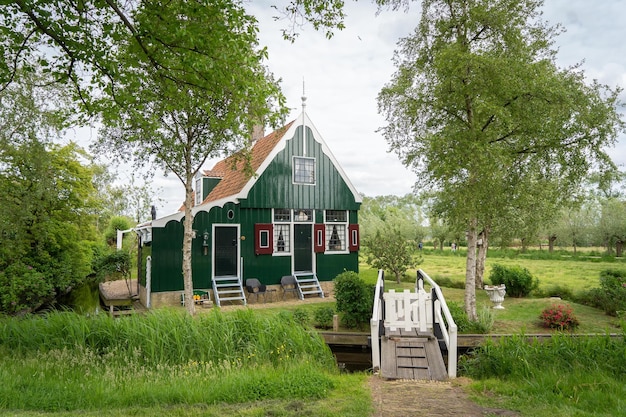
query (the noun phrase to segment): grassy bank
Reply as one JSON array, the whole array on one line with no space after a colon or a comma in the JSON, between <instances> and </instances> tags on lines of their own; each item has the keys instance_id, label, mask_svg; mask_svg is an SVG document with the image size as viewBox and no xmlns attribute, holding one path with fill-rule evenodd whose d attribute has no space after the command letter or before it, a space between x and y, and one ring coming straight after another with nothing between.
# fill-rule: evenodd
<instances>
[{"instance_id":1,"label":"grassy bank","mask_svg":"<svg viewBox=\"0 0 626 417\"><path fill-rule=\"evenodd\" d=\"M63 415L81 414L114 415L154 415L159 410L168 409L168 415L211 415L208 410L215 406L216 410L230 407L235 415L298 415L304 409L315 410L319 407L329 407L322 413L311 411L316 415L341 416L347 413L366 414L370 408L368 393L362 387L363 375L338 375L332 354L318 335L299 326L286 315L279 317L262 317L249 310L240 310L225 314L215 311L193 319L180 312L161 310L153 313L116 320L104 315L91 318L70 313L54 313L44 316L21 319L3 318L0 323L0 412L10 415L36 415L41 412ZM325 404L337 391L346 389L347 381L356 386L351 390L361 393L345 401ZM239 408L250 409L250 414L240 414Z\"/></svg>"},{"instance_id":2,"label":"grassy bank","mask_svg":"<svg viewBox=\"0 0 626 417\"><path fill-rule=\"evenodd\" d=\"M462 359L460 366L462 374L476 379L472 386L475 401L484 405L520 411L522 416L547 417L591 416L611 416L626 415L626 385L622 382L626 371L626 344L623 339L614 339L607 337L581 338L576 339L565 336L557 336L546 342L526 343L521 336L487 344L470 356Z\"/></svg>"}]
</instances>

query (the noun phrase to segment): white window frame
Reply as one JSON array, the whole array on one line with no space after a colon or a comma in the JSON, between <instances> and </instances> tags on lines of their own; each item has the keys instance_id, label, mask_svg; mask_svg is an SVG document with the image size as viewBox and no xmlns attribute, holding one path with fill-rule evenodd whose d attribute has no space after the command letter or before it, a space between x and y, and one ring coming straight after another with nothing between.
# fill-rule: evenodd
<instances>
[{"instance_id":1,"label":"white window frame","mask_svg":"<svg viewBox=\"0 0 626 417\"><path fill-rule=\"evenodd\" d=\"M312 157L293 156L292 165L293 166L292 173L292 180L293 184L300 185L316 185L316 159ZM298 180L298 178L309 177L307 176L313 177L308 180ZM309 163L313 164L310 170L305 169ZM297 162L302 161L303 166Z\"/></svg>"},{"instance_id":2,"label":"white window frame","mask_svg":"<svg viewBox=\"0 0 626 417\"><path fill-rule=\"evenodd\" d=\"M344 254L349 253L349 241L350 237L349 232L349 223L348 212L343 210L325 210L324 214L325 234L325 254ZM340 235L341 249L330 249L330 242L334 227L337 228L341 228L343 232L337 230L338 234ZM341 211L346 213L343 220L329 219L331 212Z\"/></svg>"},{"instance_id":3,"label":"white window frame","mask_svg":"<svg viewBox=\"0 0 626 417\"><path fill-rule=\"evenodd\" d=\"M294 214L292 209L279 209L282 210L289 210L289 220L286 221L282 220L276 220L276 209L272 209L273 238L273 247L272 256L290 256L292 253L293 242L292 238L293 234L293 216ZM287 245L285 251L278 251L278 237L283 230L283 239L284 237L285 229L287 232Z\"/></svg>"}]
</instances>

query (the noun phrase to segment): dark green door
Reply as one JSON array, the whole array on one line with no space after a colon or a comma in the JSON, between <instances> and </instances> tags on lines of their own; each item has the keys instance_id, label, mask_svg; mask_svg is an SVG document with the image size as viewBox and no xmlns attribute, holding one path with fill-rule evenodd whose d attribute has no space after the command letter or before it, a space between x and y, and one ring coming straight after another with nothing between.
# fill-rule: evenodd
<instances>
[{"instance_id":1,"label":"dark green door","mask_svg":"<svg viewBox=\"0 0 626 417\"><path fill-rule=\"evenodd\" d=\"M294 233L295 237L294 242L294 272L309 271L313 271L313 268L312 228L311 224L294 224Z\"/></svg>"},{"instance_id":2,"label":"dark green door","mask_svg":"<svg viewBox=\"0 0 626 417\"><path fill-rule=\"evenodd\" d=\"M214 230L214 246L215 268L214 272L215 276L237 276L238 269L237 266L238 250L237 227L227 226L217 226Z\"/></svg>"}]
</instances>

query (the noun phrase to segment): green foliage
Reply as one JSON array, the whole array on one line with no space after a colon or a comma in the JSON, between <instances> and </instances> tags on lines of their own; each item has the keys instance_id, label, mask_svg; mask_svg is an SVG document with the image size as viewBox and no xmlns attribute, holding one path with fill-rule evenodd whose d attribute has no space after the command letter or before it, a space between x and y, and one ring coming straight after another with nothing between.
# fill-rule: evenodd
<instances>
[{"instance_id":1,"label":"green foliage","mask_svg":"<svg viewBox=\"0 0 626 417\"><path fill-rule=\"evenodd\" d=\"M89 317L67 312L52 313L18 320L7 317L0 319L0 346L13 350L14 354L21 354L67 350L84 350L103 355L117 354L130 357L142 352L138 365L157 368L159 364L185 364L191 361L221 363L225 361L234 366L240 364L251 367L264 363L277 366L288 364L294 357L303 362L310 358L330 371L335 368L334 358L323 340L315 333L305 329L288 316L275 317L259 316L250 310L239 310L225 315L218 310L193 318L180 311L161 309L142 315L134 315L119 321L105 314Z\"/></svg>"},{"instance_id":2,"label":"green foliage","mask_svg":"<svg viewBox=\"0 0 626 417\"><path fill-rule=\"evenodd\" d=\"M309 311L303 308L296 308L293 312L293 317L296 322L301 325L305 327L309 325L310 319Z\"/></svg>"},{"instance_id":3,"label":"green foliage","mask_svg":"<svg viewBox=\"0 0 626 417\"><path fill-rule=\"evenodd\" d=\"M399 230L405 240L413 240L417 242L421 241L425 238L426 232L426 228L421 225L424 219L421 202L415 194L408 194L402 197L391 195L372 197L364 197L359 213L359 223L362 227L361 238L367 238L374 235L377 231L392 228L400 229Z\"/></svg>"},{"instance_id":4,"label":"green foliage","mask_svg":"<svg viewBox=\"0 0 626 417\"><path fill-rule=\"evenodd\" d=\"M572 337L566 334L556 334L549 340L539 342L522 335L490 341L459 359L459 374L478 380L476 390L486 390L499 398L499 402L505 399L517 409L523 410L523 415L554 415L556 409L561 412L557 415L623 415L626 411L623 401L623 376L626 371L626 345L622 337L618 338L602 335L586 337Z\"/></svg>"},{"instance_id":5,"label":"green foliage","mask_svg":"<svg viewBox=\"0 0 626 417\"><path fill-rule=\"evenodd\" d=\"M54 294L54 289L50 280L43 273L39 272L29 265L25 265L19 261L11 264L2 271L0 271L0 288L2 288L0 295L0 307L2 311L10 314L14 314L26 310L26 311L40 303L42 298L48 298Z\"/></svg>"},{"instance_id":6,"label":"green foliage","mask_svg":"<svg viewBox=\"0 0 626 417\"><path fill-rule=\"evenodd\" d=\"M333 327L333 319L335 312L333 308L328 306L322 306L315 309L314 314L314 318L315 326L319 328L325 329L329 329Z\"/></svg>"},{"instance_id":7,"label":"green foliage","mask_svg":"<svg viewBox=\"0 0 626 417\"><path fill-rule=\"evenodd\" d=\"M361 327L370 322L373 305L374 285L367 285L354 271L347 271L338 275L335 279L335 294L337 311L341 313L341 318L343 325L349 328L354 328Z\"/></svg>"},{"instance_id":8,"label":"green foliage","mask_svg":"<svg viewBox=\"0 0 626 417\"><path fill-rule=\"evenodd\" d=\"M562 330L575 330L580 324L574 313L572 308L569 306L561 304L557 304L546 308L541 313L539 317L544 327Z\"/></svg>"},{"instance_id":9,"label":"green foliage","mask_svg":"<svg viewBox=\"0 0 626 417\"><path fill-rule=\"evenodd\" d=\"M104 233L106 241L109 246L115 246L117 239L117 229L122 231L130 229L133 225L127 217L123 216L112 216L109 220L107 227Z\"/></svg>"},{"instance_id":10,"label":"green foliage","mask_svg":"<svg viewBox=\"0 0 626 417\"><path fill-rule=\"evenodd\" d=\"M522 268L518 266L513 266L509 267L498 264L493 264L489 278L493 285L499 285L504 284L506 287L506 295L513 297L526 297L539 285L538 281L526 268Z\"/></svg>"},{"instance_id":11,"label":"green foliage","mask_svg":"<svg viewBox=\"0 0 626 417\"><path fill-rule=\"evenodd\" d=\"M19 77L18 83L0 92L0 185L0 236L2 240L0 247L0 271L4 271L0 286L0 294L4 295L0 310L11 314L32 311L84 281L91 271L91 244L98 239L93 224L96 203L96 191L92 183L93 172L90 166L82 164L88 155L73 143L63 146L52 143L52 139L62 135L62 129L69 120L65 116L65 98L62 91L34 86L48 83L47 78Z\"/></svg>"},{"instance_id":12,"label":"green foliage","mask_svg":"<svg viewBox=\"0 0 626 417\"><path fill-rule=\"evenodd\" d=\"M0 334L0 408L9 410L82 411L124 407L165 406L179 404L233 404L275 399L306 400L324 398L335 385L336 366L332 354L319 335L278 317L259 317L249 310L223 314L217 310L195 319L178 312L163 310L119 320L106 315L86 317L71 313L54 313L20 319L0 318L0 327L6 330Z\"/></svg>"},{"instance_id":13,"label":"green foliage","mask_svg":"<svg viewBox=\"0 0 626 417\"><path fill-rule=\"evenodd\" d=\"M470 321L463 306L455 302L447 301L447 304L459 333L472 334L485 334L489 333L493 326L494 320L493 312L488 308L486 307L480 310L478 316L478 321Z\"/></svg>"},{"instance_id":14,"label":"green foliage","mask_svg":"<svg viewBox=\"0 0 626 417\"><path fill-rule=\"evenodd\" d=\"M422 261L421 254L418 260L415 257L415 243L407 241L402 236L400 229L388 229L386 230L378 230L375 235L371 236L364 240L364 250L366 258L366 262L375 269L383 269L391 272L396 278L396 282L400 283L402 278L408 269L416 267Z\"/></svg>"},{"instance_id":15,"label":"green foliage","mask_svg":"<svg viewBox=\"0 0 626 417\"><path fill-rule=\"evenodd\" d=\"M286 29L281 29L284 39L294 42L298 35L297 30L303 23L295 24L305 20L311 23L314 29L324 31L325 36L329 39L333 36L335 28L341 30L345 27L344 22L345 14L343 10L344 1L333 2L329 2L325 0L294 0L287 3L283 8L279 9L284 16L294 23Z\"/></svg>"},{"instance_id":16,"label":"green foliage","mask_svg":"<svg viewBox=\"0 0 626 417\"><path fill-rule=\"evenodd\" d=\"M120 249L119 251L110 251L112 252L102 254L94 260L94 271L98 281L122 279L130 279L132 262L129 253Z\"/></svg>"},{"instance_id":17,"label":"green foliage","mask_svg":"<svg viewBox=\"0 0 626 417\"><path fill-rule=\"evenodd\" d=\"M604 310L606 314L613 316L618 316L621 312L626 311L626 270L609 269L600 272L600 287L592 289L578 296L578 301Z\"/></svg>"}]
</instances>

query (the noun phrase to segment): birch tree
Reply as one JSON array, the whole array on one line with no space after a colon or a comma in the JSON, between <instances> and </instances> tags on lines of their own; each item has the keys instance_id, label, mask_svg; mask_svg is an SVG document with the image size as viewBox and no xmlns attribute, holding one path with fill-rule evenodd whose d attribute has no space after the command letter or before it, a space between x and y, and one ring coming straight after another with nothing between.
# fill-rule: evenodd
<instances>
[{"instance_id":1,"label":"birch tree","mask_svg":"<svg viewBox=\"0 0 626 417\"><path fill-rule=\"evenodd\" d=\"M481 245L487 245L490 232L498 220L513 217L518 221L530 222L534 213L550 213L576 195L583 179L591 170L614 169L604 148L613 144L623 124L616 110L619 90L588 81L579 67L559 68L555 62L556 52L551 46L560 29L543 22L540 15L541 0L423 0L421 21L412 35L400 40L394 59L397 70L378 96L378 105L387 122L381 131L392 148L406 165L414 170L423 181L417 186L434 192L449 205L444 212L449 223L464 225L467 235L465 309L471 319L476 320L476 281L478 237L482 233Z\"/></svg>"},{"instance_id":2,"label":"birch tree","mask_svg":"<svg viewBox=\"0 0 626 417\"><path fill-rule=\"evenodd\" d=\"M106 128L102 132L101 147L113 148L121 155L130 155L137 162L153 161L179 179L185 190L182 275L186 300L193 300L192 258L194 178L207 159L236 154L246 159L254 124L277 124L284 102L278 86L262 64L267 52L258 47L256 21L235 1L202 2L197 4L174 0L163 4L142 3L133 14L133 32L146 37L145 45L139 45L131 35L114 58L121 64L118 73L119 84L109 87L101 111ZM188 313L194 314L194 303L186 303ZM151 57L159 57L157 66Z\"/></svg>"}]
</instances>

